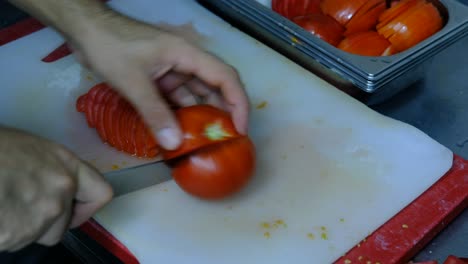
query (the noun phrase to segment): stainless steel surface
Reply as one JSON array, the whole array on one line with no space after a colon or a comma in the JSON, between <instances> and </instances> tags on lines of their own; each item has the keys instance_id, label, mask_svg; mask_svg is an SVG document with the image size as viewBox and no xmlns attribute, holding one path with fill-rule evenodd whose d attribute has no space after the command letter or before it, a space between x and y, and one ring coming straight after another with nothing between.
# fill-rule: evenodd
<instances>
[{"instance_id":1,"label":"stainless steel surface","mask_svg":"<svg viewBox=\"0 0 468 264\"><path fill-rule=\"evenodd\" d=\"M468 33L468 8L455 0L446 0L434 1L443 15L446 19L446 23L443 29L410 49L392 56L380 57L359 56L344 52L332 46L309 33L287 19L254 0L197 0L222 17L249 31L253 36L261 39L272 47L333 84L347 89L358 88L368 94L365 100L367 104L374 104L382 102L423 77L425 72L433 57Z\"/></svg>"}]
</instances>

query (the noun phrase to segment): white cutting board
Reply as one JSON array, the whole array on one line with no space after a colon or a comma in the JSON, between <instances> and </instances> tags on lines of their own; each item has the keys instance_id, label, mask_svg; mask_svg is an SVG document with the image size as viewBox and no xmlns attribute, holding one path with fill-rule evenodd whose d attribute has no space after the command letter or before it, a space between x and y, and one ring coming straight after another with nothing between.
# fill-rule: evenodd
<instances>
[{"instance_id":1,"label":"white cutting board","mask_svg":"<svg viewBox=\"0 0 468 264\"><path fill-rule=\"evenodd\" d=\"M171 181L119 196L97 214L95 219L131 250L142 263L271 263L331 263L407 205L438 179L451 167L452 153L446 148L411 126L380 115L275 52L235 29L190 0L157 1L143 0L110 2L113 7L129 15L151 22L164 22L179 24L192 22L199 31L208 38L202 45L223 58L239 70L252 102L250 134L256 145L258 158L255 178L247 188L236 196L220 202L204 202L186 195ZM31 123L31 119L44 118L38 111L66 109L77 90L88 85L83 77L71 85L69 80L61 87L41 84L41 88L53 92L62 91L50 103L43 98L42 93L35 93L27 106L13 104L2 97L1 108L6 103L10 110L0 116L27 129L31 129L68 143L85 157L92 145L87 143L82 150L70 142L70 126L81 133L73 134L95 144L91 131L74 123L68 126L58 121ZM8 82L27 94L32 91L27 85L33 77L63 75L77 65L71 58L55 63L51 66L35 65L26 71L18 67L16 81ZM50 31L43 31L9 45L10 53L0 46L2 78L12 78L12 62L5 64L4 57L21 49L36 49L47 34L50 42L58 42ZM161 163L118 172L116 177L156 176L168 178L168 170ZM29 61L33 55L23 51L21 59ZM66 116L75 116L74 122L81 122L72 110ZM48 118L61 118L64 113L55 113ZM262 101L267 103L265 108L255 109ZM101 148L101 154L112 153L110 149ZM13 112L19 112L18 117L12 118ZM80 69L80 75L87 75ZM36 101L43 102L36 107Z\"/></svg>"}]
</instances>

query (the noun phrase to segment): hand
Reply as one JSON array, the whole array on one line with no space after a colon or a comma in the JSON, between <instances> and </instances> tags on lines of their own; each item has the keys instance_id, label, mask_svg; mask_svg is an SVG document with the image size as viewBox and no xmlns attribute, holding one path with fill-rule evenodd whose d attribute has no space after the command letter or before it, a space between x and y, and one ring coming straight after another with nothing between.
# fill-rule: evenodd
<instances>
[{"instance_id":1,"label":"hand","mask_svg":"<svg viewBox=\"0 0 468 264\"><path fill-rule=\"evenodd\" d=\"M131 102L141 114L153 131L160 145L167 149L175 149L180 145L182 138L180 128L174 117L173 113L168 106L166 99L180 106L188 106L201 102L208 103L231 112L235 126L240 133L245 134L247 130L249 105L247 97L237 73L232 67L224 63L215 56L204 51L173 31L138 22L109 10L94 19L93 29L82 35L71 35L69 39L75 53L81 62L96 72Z\"/></svg>"},{"instance_id":2,"label":"hand","mask_svg":"<svg viewBox=\"0 0 468 264\"><path fill-rule=\"evenodd\" d=\"M112 190L110 186L97 171L80 160L62 146L20 131L0 127L0 251L16 251L33 242L48 246L58 243L67 229L79 226L89 218L112 198Z\"/></svg>"},{"instance_id":3,"label":"hand","mask_svg":"<svg viewBox=\"0 0 468 264\"><path fill-rule=\"evenodd\" d=\"M196 97L201 97L204 102L217 106L231 112L234 123L239 133L247 134L249 103L238 74L234 69L213 55L199 48L180 35L180 30L169 30L165 27L158 27L134 20L109 9L105 4L97 0L79 0L67 1L45 0L8 0L15 5L36 17L46 24L53 27L65 36L80 61L98 74L132 103L152 130L161 147L172 150L177 148L181 143L182 139L180 128L166 102L166 97L181 107L197 103Z\"/></svg>"}]
</instances>

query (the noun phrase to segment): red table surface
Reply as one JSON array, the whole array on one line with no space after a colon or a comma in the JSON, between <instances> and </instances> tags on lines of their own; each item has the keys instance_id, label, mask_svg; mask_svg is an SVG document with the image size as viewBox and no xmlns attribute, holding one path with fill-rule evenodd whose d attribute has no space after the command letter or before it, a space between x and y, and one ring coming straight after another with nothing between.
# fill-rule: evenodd
<instances>
[{"instance_id":1,"label":"red table surface","mask_svg":"<svg viewBox=\"0 0 468 264\"><path fill-rule=\"evenodd\" d=\"M337 264L362 263L370 264L399 263L407 263L417 253L449 223L468 206L468 161L454 155L453 167L431 187L405 208L340 258L334 262ZM81 230L126 264L135 264L139 262L135 256L118 240L95 221L91 219L78 228ZM0 46L42 29L44 25L34 19L30 18L6 28L0 30ZM66 44L63 44L41 60L45 62L53 62L71 53ZM449 258L446 262L454 260Z\"/></svg>"}]
</instances>

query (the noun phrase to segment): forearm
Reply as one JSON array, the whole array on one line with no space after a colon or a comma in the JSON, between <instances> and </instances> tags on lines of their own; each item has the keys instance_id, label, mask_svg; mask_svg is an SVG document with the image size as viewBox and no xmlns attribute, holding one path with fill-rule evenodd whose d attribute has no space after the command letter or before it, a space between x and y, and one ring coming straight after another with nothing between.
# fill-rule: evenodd
<instances>
[{"instance_id":1,"label":"forearm","mask_svg":"<svg viewBox=\"0 0 468 264\"><path fill-rule=\"evenodd\" d=\"M94 19L103 15L109 10L101 1L97 0L9 0L9 2L33 16L45 24L54 28L69 38L74 39L81 35L86 35L87 31L92 30Z\"/></svg>"}]
</instances>

